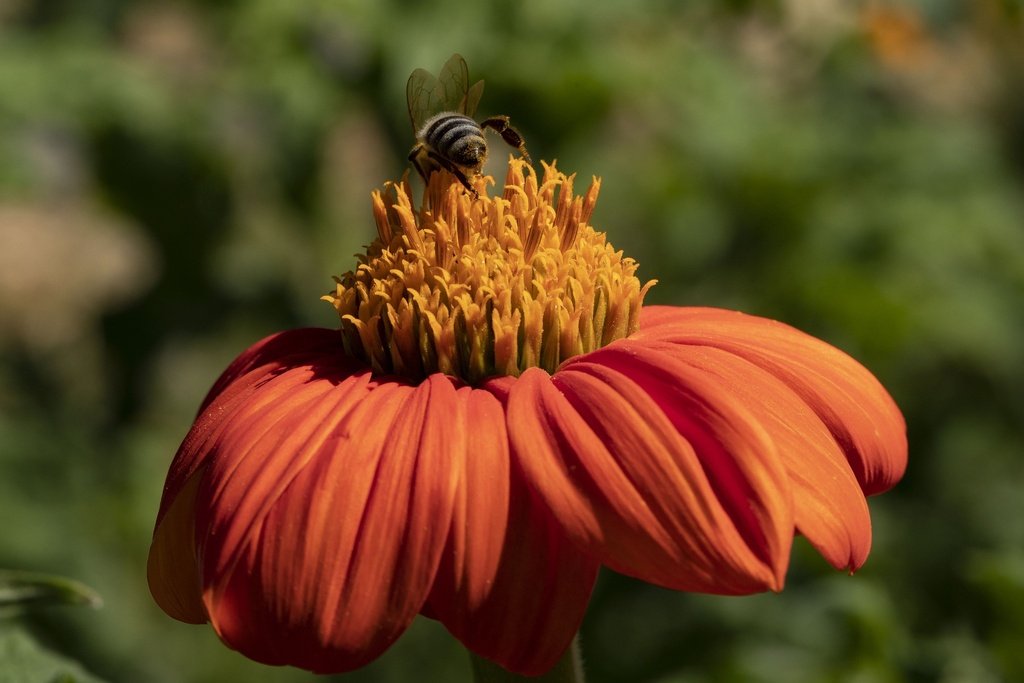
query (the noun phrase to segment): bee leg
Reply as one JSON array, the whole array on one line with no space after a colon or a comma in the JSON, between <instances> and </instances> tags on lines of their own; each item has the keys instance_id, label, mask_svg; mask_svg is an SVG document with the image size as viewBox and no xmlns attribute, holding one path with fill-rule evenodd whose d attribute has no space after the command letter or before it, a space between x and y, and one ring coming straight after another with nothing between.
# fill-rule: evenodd
<instances>
[{"instance_id":1,"label":"bee leg","mask_svg":"<svg viewBox=\"0 0 1024 683\"><path fill-rule=\"evenodd\" d=\"M427 149L426 153L429 159L440 167L443 168L457 178L462 185L471 193L474 198L479 198L479 193L471 184L464 172L457 166L445 158L437 154L431 150Z\"/></svg>"},{"instance_id":2,"label":"bee leg","mask_svg":"<svg viewBox=\"0 0 1024 683\"><path fill-rule=\"evenodd\" d=\"M413 148L408 157L409 160L422 178L426 181L428 177L428 171L424 169L420 162L420 157L423 152L424 148L423 144L418 144Z\"/></svg>"},{"instance_id":3,"label":"bee leg","mask_svg":"<svg viewBox=\"0 0 1024 683\"><path fill-rule=\"evenodd\" d=\"M479 123L481 129L491 129L498 133L501 137L508 145L517 149L527 164L531 163L530 157L526 149L524 140L520 133L512 126L508 117L503 115L499 115L487 119Z\"/></svg>"}]
</instances>

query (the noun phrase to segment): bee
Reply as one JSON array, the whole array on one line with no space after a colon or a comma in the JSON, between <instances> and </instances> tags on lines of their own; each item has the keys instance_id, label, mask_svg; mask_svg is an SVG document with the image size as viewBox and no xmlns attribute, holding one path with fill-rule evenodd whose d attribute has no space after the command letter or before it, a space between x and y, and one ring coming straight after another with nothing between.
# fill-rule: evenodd
<instances>
[{"instance_id":1,"label":"bee","mask_svg":"<svg viewBox=\"0 0 1024 683\"><path fill-rule=\"evenodd\" d=\"M530 163L523 138L504 115L490 117L478 123L473 117L482 95L484 83L481 79L470 87L467 64L461 55L455 54L444 64L438 78L422 68L414 70L407 83L407 100L410 117L417 141L408 158L426 182L431 173L443 168L453 175L475 197L480 196L472 183L480 176L488 154L484 131L488 129L495 130L508 145L517 149L526 162Z\"/></svg>"}]
</instances>

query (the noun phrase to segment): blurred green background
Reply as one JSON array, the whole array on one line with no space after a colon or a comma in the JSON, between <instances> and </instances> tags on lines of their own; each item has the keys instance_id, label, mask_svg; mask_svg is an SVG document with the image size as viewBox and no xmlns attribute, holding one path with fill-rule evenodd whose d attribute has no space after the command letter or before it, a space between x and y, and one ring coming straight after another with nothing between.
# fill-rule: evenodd
<instances>
[{"instance_id":1,"label":"blurred green background","mask_svg":"<svg viewBox=\"0 0 1024 683\"><path fill-rule=\"evenodd\" d=\"M659 279L648 302L729 307L784 320L842 347L873 370L894 395L908 421L912 460L896 490L871 501L875 535L872 557L854 579L837 573L799 539L784 593L733 599L673 593L607 573L600 580L582 632L590 683L1024 681L1024 74L1024 10L1020 0L872 2L598 0L258 1L0 0L0 567L70 575L100 591L104 608L40 608L2 622L110 683L322 680L305 672L254 665L221 645L210 629L173 622L152 603L145 581L145 561L165 471L205 392L233 356L265 334L296 326L337 324L331 305L318 300L374 236L368 192L404 172L412 137L404 101L406 77L416 66L435 71L456 50L487 85L480 114L510 114L536 160L557 158L561 170L605 179L593 223L641 264L640 277ZM469 660L439 624L421 619L381 660L338 681L467 681Z\"/></svg>"}]
</instances>

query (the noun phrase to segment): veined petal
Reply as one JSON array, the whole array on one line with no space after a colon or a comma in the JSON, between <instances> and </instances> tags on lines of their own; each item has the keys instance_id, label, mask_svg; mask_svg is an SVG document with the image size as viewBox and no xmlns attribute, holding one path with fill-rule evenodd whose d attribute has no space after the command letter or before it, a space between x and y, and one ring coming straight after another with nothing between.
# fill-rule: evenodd
<instances>
[{"instance_id":1,"label":"veined petal","mask_svg":"<svg viewBox=\"0 0 1024 683\"><path fill-rule=\"evenodd\" d=\"M490 391L504 401L511 377L486 382L481 390L459 390L466 399L466 423L471 426L467 452L468 462L459 497L464 506L457 505L449 542L430 600L430 612L471 650L518 674L533 676L550 670L569 646L582 621L600 565L570 542L544 505L533 498L516 464L510 462L503 406Z\"/></svg>"},{"instance_id":2,"label":"veined petal","mask_svg":"<svg viewBox=\"0 0 1024 683\"><path fill-rule=\"evenodd\" d=\"M271 411L279 402L287 409L297 397L287 397L289 387L303 385L308 378L298 370L318 366L330 371L335 382L349 381L365 386L369 375L365 367L341 357L341 340L336 330L310 328L285 332L271 336L252 346L230 365L209 393L197 420L183 442L171 465L157 517L147 570L151 590L157 603L171 616L190 623L203 623L209 619L201 599L201 580L196 551L195 500L207 463L223 450L215 446L229 429L238 430L240 420L254 426L252 434L259 435L259 420L264 411ZM292 462L290 458L269 461L269 472L278 472ZM263 392L260 388L266 380L285 375L273 390ZM259 504L258 498L253 498L250 503ZM361 378L351 379L353 374L360 374Z\"/></svg>"},{"instance_id":3,"label":"veined petal","mask_svg":"<svg viewBox=\"0 0 1024 683\"><path fill-rule=\"evenodd\" d=\"M278 370L323 361L338 370L346 366L353 370L362 369L363 365L344 356L340 333L337 329L314 328L302 328L273 334L255 343L238 356L224 371L211 388L201 405L199 411L201 415L214 399L222 397L229 386L253 372L261 372L268 377L275 374ZM240 386L247 387L254 383L251 378Z\"/></svg>"},{"instance_id":4,"label":"veined petal","mask_svg":"<svg viewBox=\"0 0 1024 683\"><path fill-rule=\"evenodd\" d=\"M224 641L254 660L274 664L290 664L317 671L341 671L359 667L379 655L411 622L428 595L446 540L459 473L445 424L457 398L451 379L438 375L414 387L400 381L372 380L369 369L344 355L337 330L295 330L266 339L239 357L217 382L171 468L151 551L150 578L157 601L172 615L192 622L208 618Z\"/></svg>"},{"instance_id":5,"label":"veined petal","mask_svg":"<svg viewBox=\"0 0 1024 683\"><path fill-rule=\"evenodd\" d=\"M278 333L261 340L242 353L222 374L205 398L196 420L179 449L170 467L156 522L158 528L168 507L176 500L179 492L214 452L206 443L217 439L227 425L232 425L238 410L247 411L251 415L254 410L252 401L258 400L267 405L277 402L286 394L285 384L276 385L278 393L260 390L264 382L289 370L300 368L322 368L338 382L352 375L361 375L366 381L369 376L366 366L345 356L338 331L320 328L305 328ZM299 376L298 384L305 380Z\"/></svg>"},{"instance_id":6,"label":"veined petal","mask_svg":"<svg viewBox=\"0 0 1024 683\"><path fill-rule=\"evenodd\" d=\"M610 568L669 588L708 593L741 594L781 588L788 560L793 528L789 479L769 435L745 407L721 387L721 381L704 371L638 347L620 348L613 345L566 362L553 378L538 370L527 370L511 390L508 413L510 439L528 480L572 538Z\"/></svg>"},{"instance_id":7,"label":"veined petal","mask_svg":"<svg viewBox=\"0 0 1024 683\"><path fill-rule=\"evenodd\" d=\"M448 417L448 429L460 476L456 493L450 532L430 602L437 605L436 615L447 623L443 615L451 611L475 611L488 597L500 561L509 522L509 474L510 464L503 408L493 394L468 387L458 389L455 410Z\"/></svg>"},{"instance_id":8,"label":"veined petal","mask_svg":"<svg viewBox=\"0 0 1024 683\"><path fill-rule=\"evenodd\" d=\"M763 369L738 356L714 347L661 343L647 344L623 340L621 345L641 344L693 366L707 371L722 380L722 387L740 400L769 432L786 467L793 486L794 517L797 530L805 536L835 568L855 570L863 564L869 552L871 540L871 522L865 498L842 451L824 424L805 402L783 382Z\"/></svg>"},{"instance_id":9,"label":"veined petal","mask_svg":"<svg viewBox=\"0 0 1024 683\"><path fill-rule=\"evenodd\" d=\"M713 346L744 358L782 380L820 417L842 449L866 495L879 493L893 486L904 475L907 459L906 427L902 415L892 399L874 376L850 356L820 340L779 322L722 309L654 306L642 309L640 328L630 339L639 342L665 341L673 344Z\"/></svg>"},{"instance_id":10,"label":"veined petal","mask_svg":"<svg viewBox=\"0 0 1024 683\"><path fill-rule=\"evenodd\" d=\"M373 382L364 393L326 377L310 379L307 400L291 398L303 392L288 388L290 409L275 407L227 432L216 446L232 456L213 460L197 500L197 509L210 514L197 516L197 532L202 541L204 599L212 624L224 641L250 658L270 664L289 664L318 672L338 672L360 667L378 656L407 628L427 597L447 537L458 474L445 424L457 400L450 379L436 374L416 387L392 381ZM264 468L273 460L306 461L269 472ZM266 383L266 391L288 373Z\"/></svg>"}]
</instances>

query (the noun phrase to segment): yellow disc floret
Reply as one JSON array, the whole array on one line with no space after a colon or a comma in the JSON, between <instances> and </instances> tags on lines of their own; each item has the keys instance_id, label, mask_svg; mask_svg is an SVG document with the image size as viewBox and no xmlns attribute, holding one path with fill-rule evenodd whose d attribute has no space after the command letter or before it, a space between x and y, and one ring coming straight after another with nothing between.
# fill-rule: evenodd
<instances>
[{"instance_id":1,"label":"yellow disc floret","mask_svg":"<svg viewBox=\"0 0 1024 683\"><path fill-rule=\"evenodd\" d=\"M601 347L636 331L643 297L654 281L642 285L635 275L637 264L617 251L588 223L601 185L596 177L584 196L573 195L573 180L546 164L540 185L534 171L519 160L512 159L502 197L471 196L444 171L431 174L422 209L413 209L407 179L373 193L373 208L379 236L359 258L359 267L336 279L336 292L326 296L340 314L345 352L368 363L377 374L397 374L416 381L438 371L473 384L490 376L518 375L531 366L553 372L566 359Z\"/></svg>"}]
</instances>

